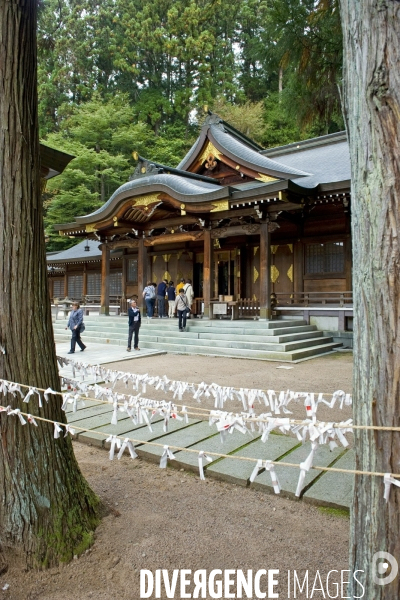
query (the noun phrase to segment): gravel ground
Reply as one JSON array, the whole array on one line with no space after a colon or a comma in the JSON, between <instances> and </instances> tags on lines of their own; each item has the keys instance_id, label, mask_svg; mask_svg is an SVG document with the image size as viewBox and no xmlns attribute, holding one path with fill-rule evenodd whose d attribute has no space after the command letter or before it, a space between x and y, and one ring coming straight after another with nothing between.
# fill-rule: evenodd
<instances>
[{"instance_id":1,"label":"gravel ground","mask_svg":"<svg viewBox=\"0 0 400 600\"><path fill-rule=\"evenodd\" d=\"M297 570L301 579L308 568L312 582L318 569L323 582L329 571L347 569L349 518L332 511L323 511L307 504L209 479L203 482L194 474L172 469L160 470L158 466L124 456L121 461L110 462L106 452L75 442L74 449L82 471L108 511L97 530L93 547L70 564L38 573L27 573L14 564L0 579L0 598L16 600L108 600L112 599L135 600L139 598L139 569L168 569L170 576L173 569L241 569L246 573L247 569L279 569L277 592L280 598L287 598L287 570ZM196 382L206 381L235 386L302 391L329 392L339 389L351 392L352 356L347 354L335 354L293 365L293 369L279 369L279 364L256 361L173 355L154 356L147 360L125 361L108 365L113 369L158 375L166 374L170 378ZM349 411L328 411L331 419L344 419ZM328 596L325 589L325 597L321 591L315 591L312 597L318 600ZM305 593L297 592L297 598L308 598ZM161 598L167 598L162 585ZM303 417L305 408L298 407ZM9 590L1 590L6 583Z\"/></svg>"}]
</instances>

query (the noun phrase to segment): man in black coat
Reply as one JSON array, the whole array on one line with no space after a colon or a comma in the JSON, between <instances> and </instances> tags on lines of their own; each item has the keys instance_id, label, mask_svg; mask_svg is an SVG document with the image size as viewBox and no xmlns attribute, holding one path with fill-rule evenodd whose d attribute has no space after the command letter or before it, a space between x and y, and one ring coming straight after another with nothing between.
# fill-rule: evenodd
<instances>
[{"instance_id":1,"label":"man in black coat","mask_svg":"<svg viewBox=\"0 0 400 600\"><path fill-rule=\"evenodd\" d=\"M158 318L168 317L165 314L165 303L166 291L168 286L168 282L166 278L163 281L158 284L157 291Z\"/></svg>"},{"instance_id":2,"label":"man in black coat","mask_svg":"<svg viewBox=\"0 0 400 600\"><path fill-rule=\"evenodd\" d=\"M132 337L134 333L134 350L140 350L138 345L139 339L139 329L141 325L141 316L139 308L138 308L135 300L132 300L130 308L128 309L129 325L129 331L128 340L127 351L131 352L131 347Z\"/></svg>"}]
</instances>

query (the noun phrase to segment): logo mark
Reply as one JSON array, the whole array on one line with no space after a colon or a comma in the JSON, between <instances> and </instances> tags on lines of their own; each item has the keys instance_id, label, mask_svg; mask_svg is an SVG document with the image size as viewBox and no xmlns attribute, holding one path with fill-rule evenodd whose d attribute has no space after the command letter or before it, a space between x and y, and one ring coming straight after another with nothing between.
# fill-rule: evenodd
<instances>
[{"instance_id":1,"label":"logo mark","mask_svg":"<svg viewBox=\"0 0 400 600\"><path fill-rule=\"evenodd\" d=\"M386 585L392 582L396 577L398 573L398 563L394 556L387 552L381 551L374 554L373 558L372 567L372 575L374 583L381 586Z\"/></svg>"}]
</instances>

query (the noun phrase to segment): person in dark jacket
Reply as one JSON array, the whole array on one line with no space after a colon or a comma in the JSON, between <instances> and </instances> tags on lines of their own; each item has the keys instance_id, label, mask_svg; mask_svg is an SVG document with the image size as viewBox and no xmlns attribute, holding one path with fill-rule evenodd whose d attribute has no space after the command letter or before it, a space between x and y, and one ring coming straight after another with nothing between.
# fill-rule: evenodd
<instances>
[{"instance_id":1,"label":"person in dark jacket","mask_svg":"<svg viewBox=\"0 0 400 600\"><path fill-rule=\"evenodd\" d=\"M128 309L129 327L128 343L127 347L127 351L131 352L131 345L133 334L134 334L134 350L140 350L138 345L139 341L139 331L141 324L141 314L135 300L132 300L130 308Z\"/></svg>"},{"instance_id":2,"label":"person in dark jacket","mask_svg":"<svg viewBox=\"0 0 400 600\"><path fill-rule=\"evenodd\" d=\"M79 302L72 302L72 310L70 314L66 329L70 328L72 333L71 342L71 348L68 354L75 353L76 342L83 352L86 348L80 337L80 333L83 322L83 311L80 307Z\"/></svg>"},{"instance_id":3,"label":"person in dark jacket","mask_svg":"<svg viewBox=\"0 0 400 600\"><path fill-rule=\"evenodd\" d=\"M158 315L159 318L167 317L168 316L164 314L165 312L165 300L168 283L167 279L164 279L159 285L158 283L157 292Z\"/></svg>"},{"instance_id":4,"label":"person in dark jacket","mask_svg":"<svg viewBox=\"0 0 400 600\"><path fill-rule=\"evenodd\" d=\"M169 315L168 313L169 318L173 318L174 316L175 304L176 294L173 281L170 281L167 290L167 294L169 309Z\"/></svg>"}]
</instances>

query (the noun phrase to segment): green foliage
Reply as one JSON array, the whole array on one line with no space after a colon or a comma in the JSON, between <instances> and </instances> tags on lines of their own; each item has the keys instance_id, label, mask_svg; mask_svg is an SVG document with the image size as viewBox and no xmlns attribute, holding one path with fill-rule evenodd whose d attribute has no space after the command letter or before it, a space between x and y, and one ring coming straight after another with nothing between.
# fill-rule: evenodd
<instances>
[{"instance_id":1,"label":"green foliage","mask_svg":"<svg viewBox=\"0 0 400 600\"><path fill-rule=\"evenodd\" d=\"M133 169L132 151L155 161L173 166L179 163L196 136L196 124L192 123L194 114L200 114L204 106L209 106L244 134L269 147L343 129L338 90L341 75L342 41L337 0L182 0L42 0L39 13L38 50L39 115L41 135L49 145L77 156L62 175L49 183L45 198L45 220L50 249L59 249L70 243L58 237L53 228L54 224L71 221L76 216L90 213L104 203L120 184L125 183Z\"/></svg>"},{"instance_id":2,"label":"green foliage","mask_svg":"<svg viewBox=\"0 0 400 600\"><path fill-rule=\"evenodd\" d=\"M173 166L177 164L193 142L195 133L183 125L165 126L157 137L150 126L142 122L137 122L134 110L130 107L126 96L120 95L107 102L102 101L98 94L94 94L93 99L71 110L69 116L64 116L60 123L60 131L49 134L45 141L50 146L75 156L63 173L48 182L44 198L44 217L49 251L66 248L71 245L70 240L59 236L53 225L74 221L74 217L88 214L101 207L118 187L127 181L135 168L131 152L136 151L141 155L152 160Z\"/></svg>"}]
</instances>

